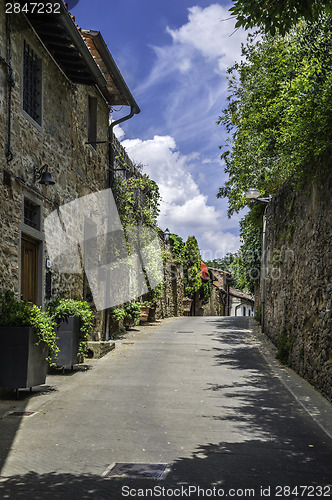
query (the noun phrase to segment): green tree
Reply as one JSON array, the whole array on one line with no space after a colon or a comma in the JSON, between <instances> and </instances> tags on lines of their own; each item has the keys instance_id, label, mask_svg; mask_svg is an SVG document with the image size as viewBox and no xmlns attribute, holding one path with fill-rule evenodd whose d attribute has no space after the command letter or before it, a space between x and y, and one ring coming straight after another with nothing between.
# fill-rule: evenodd
<instances>
[{"instance_id":1,"label":"green tree","mask_svg":"<svg viewBox=\"0 0 332 500\"><path fill-rule=\"evenodd\" d=\"M211 280L205 283L202 281L200 272L201 264L201 256L198 244L195 236L189 236L185 242L182 254L183 255L184 279L184 284L185 294L191 298L198 291L204 304L208 301L212 293L212 289Z\"/></svg>"},{"instance_id":2,"label":"green tree","mask_svg":"<svg viewBox=\"0 0 332 500\"><path fill-rule=\"evenodd\" d=\"M330 161L332 138L332 20L330 15L322 15L316 22L301 22L284 37L267 35L254 44L252 35L243 49L244 60L229 69L229 103L219 120L229 134L228 143L222 146L228 179L216 196L228 198L230 215L248 205L244 192L251 186L258 188L263 196L276 193L284 182L291 178L296 188L300 186L303 178L314 176L316 167ZM253 290L256 281L255 274L259 264L263 206L259 204L250 205L251 211L241 222L242 245L231 266L237 287Z\"/></svg>"},{"instance_id":3,"label":"green tree","mask_svg":"<svg viewBox=\"0 0 332 500\"><path fill-rule=\"evenodd\" d=\"M229 272L231 272L231 265L237 255L229 252L225 255L225 257L206 262L206 265L210 267L222 270Z\"/></svg>"},{"instance_id":4,"label":"green tree","mask_svg":"<svg viewBox=\"0 0 332 500\"><path fill-rule=\"evenodd\" d=\"M184 246L183 255L184 277L184 282L185 294L189 296L193 296L195 292L199 290L202 283L200 275L200 267L201 257L200 252L197 241L195 236L189 236L186 241Z\"/></svg>"},{"instance_id":5,"label":"green tree","mask_svg":"<svg viewBox=\"0 0 332 500\"><path fill-rule=\"evenodd\" d=\"M268 35L254 45L251 37L243 52L245 60L229 69L229 103L218 122L225 126L229 134L228 144L222 146L228 180L219 192L218 197L229 197L229 215L242 209L248 203L243 193L251 186L259 188L263 196L275 193L284 182L292 176L299 178L311 169L311 165L330 157L332 134L332 22L330 16L326 16L314 23L301 23L286 37Z\"/></svg>"},{"instance_id":6,"label":"green tree","mask_svg":"<svg viewBox=\"0 0 332 500\"><path fill-rule=\"evenodd\" d=\"M236 27L243 27L247 29L257 26L263 31L273 35L278 31L282 36L286 33L302 18L310 21L317 20L321 13L332 13L332 0L286 0L282 1L260 0L236 0L233 7L229 10L237 17Z\"/></svg>"}]
</instances>

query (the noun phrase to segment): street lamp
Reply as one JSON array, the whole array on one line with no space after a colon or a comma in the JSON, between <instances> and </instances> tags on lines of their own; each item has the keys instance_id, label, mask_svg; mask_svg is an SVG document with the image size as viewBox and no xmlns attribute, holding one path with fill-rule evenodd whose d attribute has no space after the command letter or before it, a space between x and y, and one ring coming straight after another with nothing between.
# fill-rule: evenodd
<instances>
[{"instance_id":1,"label":"street lamp","mask_svg":"<svg viewBox=\"0 0 332 500\"><path fill-rule=\"evenodd\" d=\"M263 216L263 223L262 244L261 267L262 294L262 300L261 304L262 308L262 317L261 321L262 331L264 334L265 324L265 291L266 269L266 214L268 205L272 198L271 194L266 198L260 197L260 192L258 189L251 187L245 192L245 196L250 200L255 200L260 201L267 204L266 205Z\"/></svg>"},{"instance_id":2,"label":"street lamp","mask_svg":"<svg viewBox=\"0 0 332 500\"><path fill-rule=\"evenodd\" d=\"M245 196L250 200L256 200L261 201L267 203L271 200L272 196L271 195L267 198L264 198L260 197L260 192L258 189L251 187L245 192Z\"/></svg>"},{"instance_id":3,"label":"street lamp","mask_svg":"<svg viewBox=\"0 0 332 500\"><path fill-rule=\"evenodd\" d=\"M170 238L170 234L171 234L168 228L166 228L164 232L164 239L166 243L169 242Z\"/></svg>"}]
</instances>

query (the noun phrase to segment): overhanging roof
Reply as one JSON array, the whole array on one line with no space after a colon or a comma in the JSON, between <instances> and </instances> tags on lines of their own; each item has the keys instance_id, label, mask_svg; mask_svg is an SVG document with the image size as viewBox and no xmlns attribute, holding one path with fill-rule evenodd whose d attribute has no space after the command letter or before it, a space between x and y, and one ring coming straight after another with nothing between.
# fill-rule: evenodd
<instances>
[{"instance_id":1,"label":"overhanging roof","mask_svg":"<svg viewBox=\"0 0 332 500\"><path fill-rule=\"evenodd\" d=\"M106 45L100 33L96 32L79 30L70 14L63 3L55 0L49 0L49 3L60 3L60 13L50 14L26 13L26 17L56 62L70 80L75 84L92 85L96 84L103 94L109 105L124 105L133 106L134 112L139 114L140 110L129 90Z\"/></svg>"},{"instance_id":2,"label":"overhanging roof","mask_svg":"<svg viewBox=\"0 0 332 500\"><path fill-rule=\"evenodd\" d=\"M108 102L114 105L127 105L133 107L135 113L139 113L140 109L137 104L127 86L100 32L99 31L85 30L81 30L81 34L98 66L101 70L106 80L107 84L102 90Z\"/></svg>"}]
</instances>

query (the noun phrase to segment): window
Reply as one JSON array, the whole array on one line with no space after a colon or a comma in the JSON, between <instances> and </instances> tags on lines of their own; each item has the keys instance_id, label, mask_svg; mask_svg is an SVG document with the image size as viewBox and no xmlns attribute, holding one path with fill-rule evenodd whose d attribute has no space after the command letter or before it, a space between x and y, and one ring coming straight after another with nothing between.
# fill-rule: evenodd
<instances>
[{"instance_id":1,"label":"window","mask_svg":"<svg viewBox=\"0 0 332 500\"><path fill-rule=\"evenodd\" d=\"M24 223L29 226L35 229L40 230L40 223L41 209L39 205L37 205L28 199L26 197L24 200Z\"/></svg>"},{"instance_id":2,"label":"window","mask_svg":"<svg viewBox=\"0 0 332 500\"><path fill-rule=\"evenodd\" d=\"M88 142L91 143L92 147L96 150L97 132L97 98L89 96L88 107L88 119L87 123L88 131Z\"/></svg>"},{"instance_id":3,"label":"window","mask_svg":"<svg viewBox=\"0 0 332 500\"><path fill-rule=\"evenodd\" d=\"M23 109L35 122L41 125L42 121L42 96L41 73L41 60L26 42L24 40L23 80Z\"/></svg>"}]
</instances>

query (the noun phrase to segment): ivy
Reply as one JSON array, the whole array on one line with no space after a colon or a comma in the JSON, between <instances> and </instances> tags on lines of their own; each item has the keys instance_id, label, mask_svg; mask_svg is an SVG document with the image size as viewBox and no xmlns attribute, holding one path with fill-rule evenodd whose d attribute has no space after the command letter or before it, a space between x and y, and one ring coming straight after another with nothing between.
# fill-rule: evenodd
<instances>
[{"instance_id":1,"label":"ivy","mask_svg":"<svg viewBox=\"0 0 332 500\"><path fill-rule=\"evenodd\" d=\"M80 340L79 344L78 355L85 356L87 349L87 342L93 329L93 322L94 314L88 303L84 301L79 301L71 299L64 299L56 298L48 303L47 310L54 321L66 318L69 316L77 316L80 321Z\"/></svg>"},{"instance_id":2,"label":"ivy","mask_svg":"<svg viewBox=\"0 0 332 500\"><path fill-rule=\"evenodd\" d=\"M124 227L131 225L143 225L157 229L157 218L159 214L160 196L159 188L155 181L151 180L147 174L145 174L123 180L117 179L113 189L121 222Z\"/></svg>"},{"instance_id":3,"label":"ivy","mask_svg":"<svg viewBox=\"0 0 332 500\"><path fill-rule=\"evenodd\" d=\"M171 250L174 257L177 263L182 264L183 262L184 244L183 239L179 236L173 233L171 235L170 233Z\"/></svg>"}]
</instances>

